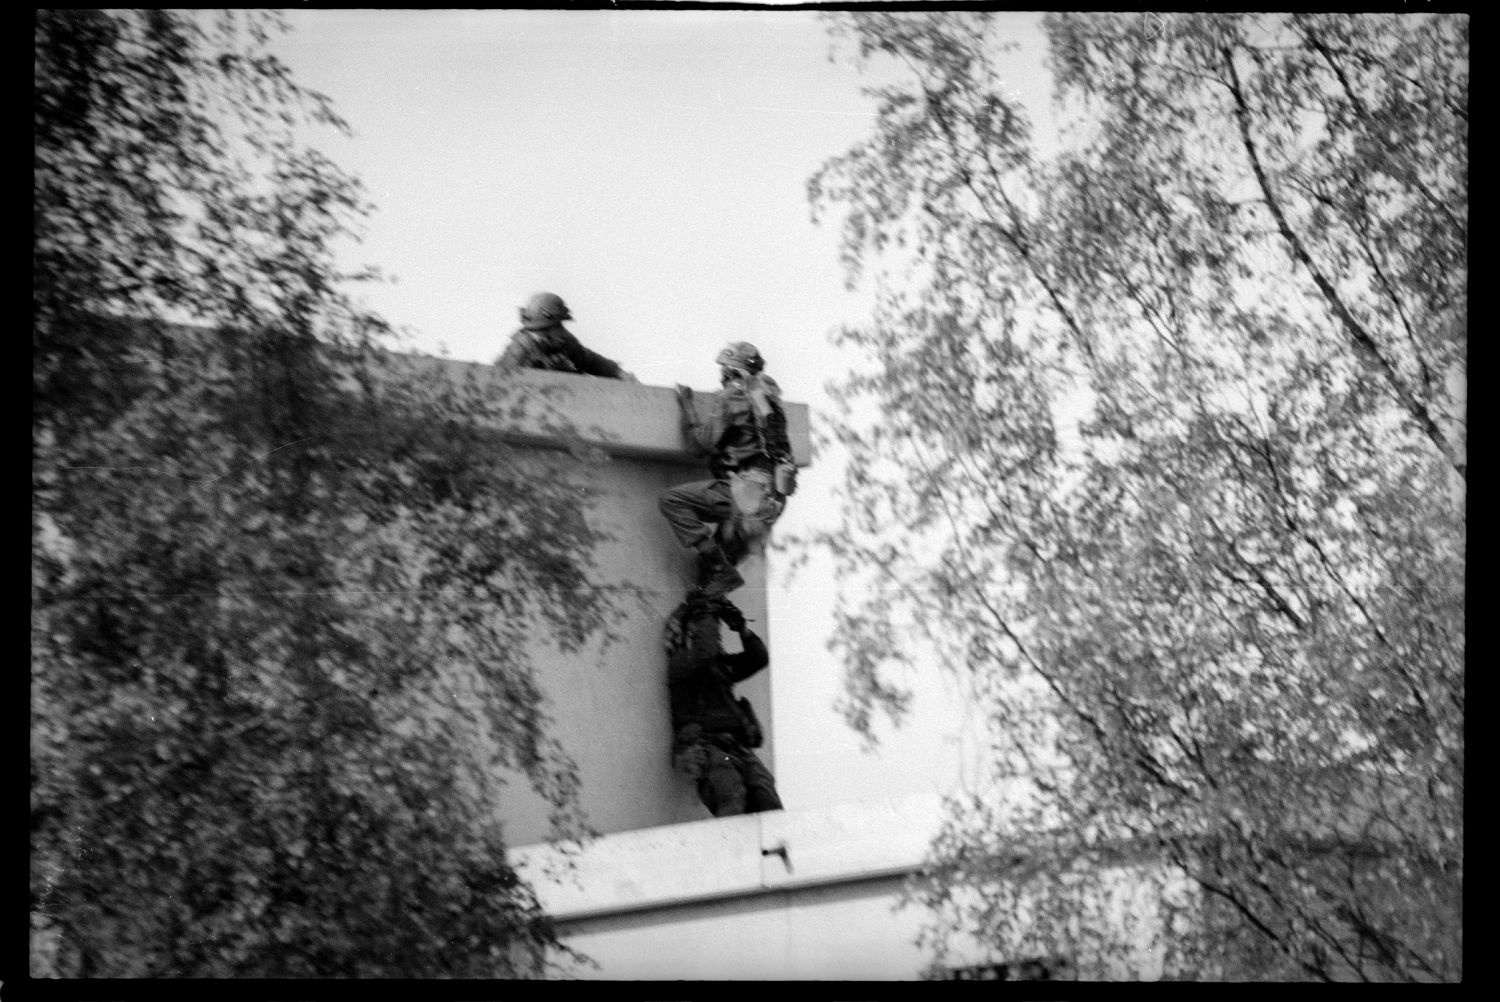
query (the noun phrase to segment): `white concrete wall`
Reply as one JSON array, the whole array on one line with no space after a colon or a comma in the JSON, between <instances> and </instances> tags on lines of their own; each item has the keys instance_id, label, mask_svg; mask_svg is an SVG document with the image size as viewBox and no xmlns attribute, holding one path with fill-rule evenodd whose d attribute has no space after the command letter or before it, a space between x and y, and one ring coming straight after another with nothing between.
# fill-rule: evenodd
<instances>
[{"instance_id":1,"label":"white concrete wall","mask_svg":"<svg viewBox=\"0 0 1500 1002\"><path fill-rule=\"evenodd\" d=\"M494 367L407 355L396 363L444 367L456 381L476 379L478 391L503 406L515 406L500 429L506 437L550 460L567 459L556 424L571 423L577 435L607 454L602 465L568 459L565 472L589 498L591 524L614 537L594 554L595 585L615 591L627 614L612 645L596 644L583 653L566 654L539 642L532 653L548 701L553 731L579 766L583 806L593 827L603 834L708 818L691 784L673 772L669 755L671 736L662 625L666 615L680 602L695 573L691 556L677 541L657 508L657 496L671 485L708 478L705 462L686 453L675 390L592 377L527 370L503 379ZM510 776L500 811L510 845L538 842L549 836L548 806L519 775ZM731 595L763 639L771 639L766 611L764 559L752 556L741 568L747 584ZM770 687L777 668L774 664L737 689L752 702L768 738L759 755L775 771ZM786 405L795 459L804 466L810 461L807 406ZM725 631L731 650L739 642Z\"/></svg>"},{"instance_id":2,"label":"white concrete wall","mask_svg":"<svg viewBox=\"0 0 1500 1002\"><path fill-rule=\"evenodd\" d=\"M574 966L567 976L588 980L703 981L822 981L916 981L927 961L916 945L922 917L916 908L897 908L903 877L890 877L871 881L817 887L675 908L662 912L602 918L569 924L565 941L597 963L598 967Z\"/></svg>"},{"instance_id":3,"label":"white concrete wall","mask_svg":"<svg viewBox=\"0 0 1500 1002\"><path fill-rule=\"evenodd\" d=\"M679 824L610 835L571 852L545 843L512 849L509 859L537 890L543 909L555 919L562 940L594 962L566 965L566 976L602 980L786 980L917 981L933 959L917 942L930 914L919 904L902 902L904 887L924 862L943 818L938 795L919 795ZM1103 871L1098 906L1079 916L1114 946L1108 966L1091 966L1085 977L1097 980L1153 980L1162 976L1157 937L1163 930L1153 875L1160 867L1149 854ZM949 966L1013 963L1047 955L1078 962L1052 945L1038 942L1026 956L999 956L992 943L957 934L947 941Z\"/></svg>"},{"instance_id":4,"label":"white concrete wall","mask_svg":"<svg viewBox=\"0 0 1500 1002\"><path fill-rule=\"evenodd\" d=\"M904 882L922 861L939 822L939 800L930 794L913 797L701 821L617 834L595 841L573 857L545 844L513 849L511 859L538 890L544 909L558 921L563 940L599 965L572 967L573 977L616 980L916 980L927 961L915 944L924 916L919 907L897 907Z\"/></svg>"}]
</instances>

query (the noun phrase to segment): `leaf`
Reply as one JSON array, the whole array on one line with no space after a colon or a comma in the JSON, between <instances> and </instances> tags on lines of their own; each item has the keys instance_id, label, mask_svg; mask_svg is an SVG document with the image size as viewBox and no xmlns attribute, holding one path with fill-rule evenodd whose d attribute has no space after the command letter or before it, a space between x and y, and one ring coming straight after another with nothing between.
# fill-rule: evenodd
<instances>
[{"instance_id":1,"label":"leaf","mask_svg":"<svg viewBox=\"0 0 1500 1002\"><path fill-rule=\"evenodd\" d=\"M355 229L366 205L354 178L300 144L299 121L337 122L323 99L302 92L263 48L276 15L257 11L190 12L154 10L41 10L35 20L34 519L32 836L35 886L95 977L533 977L514 961L558 945L522 881L479 892L466 881L505 854L493 817L492 755L524 756L526 777L567 831L580 831L575 765L548 736L521 632L576 645L607 633L618 612L609 594L577 587L602 536L590 528L566 472L592 460L580 455L555 477L541 476L488 434L488 405L457 381L399 363L385 322L354 305L327 249ZM431 725L455 664L485 664L501 685L484 714ZM510 604L503 615L470 615L451 633L453 597L478 595L477 584L560 595L550 608ZM497 543L475 545L476 524Z\"/></svg>"},{"instance_id":2,"label":"leaf","mask_svg":"<svg viewBox=\"0 0 1500 1002\"><path fill-rule=\"evenodd\" d=\"M1457 979L1459 923L1432 895L1459 892L1452 849L1426 848L1421 879L1412 878L1410 845L1436 845L1424 825L1393 819L1355 845L1328 838L1344 824L1374 822L1373 792L1392 787L1415 814L1452 815L1461 783L1463 589L1421 590L1458 572L1465 511L1446 485L1458 425L1429 428L1411 404L1418 371L1438 365L1409 309L1461 299L1432 262L1467 275L1452 207L1467 204L1465 128L1422 111L1421 97L1468 59L1461 16L1406 19L1358 15L1174 14L1156 49L1142 50L1139 26L1105 14L1052 15L1045 22L1065 126L1057 153L1015 157L984 129L1005 66L966 12L939 12L900 24L851 16L841 23L867 45L901 53L914 78L887 87L910 109L836 160L843 184L816 189L820 217L846 213L845 249L874 280L870 322L839 334L857 372L830 387L842 406L829 435L845 454L842 511L802 546L836 555L845 578L870 583L841 603L830 648L843 660L848 721L868 737L875 708L895 706L894 674L946 671L960 678L984 737L977 785L991 795L955 807L921 892L936 911L925 936L938 950L973 939L1006 956L1064 953L1096 980L1130 977ZM1175 831L1130 871L1143 887L1168 873L1187 890L1190 931L1153 955L1110 935L1125 920L1162 933L1162 898L1106 918L1088 852ZM1400 728L1361 706L1367 690L1402 694L1416 723ZM1019 807L1005 784L1042 764L1049 778ZM1361 925L1371 900L1346 871L1386 887L1380 919ZM945 200L938 179L963 178L970 198ZM927 267L913 269L893 247L920 244ZM1375 942L1386 951L1357 971L1337 957L1371 956ZM1054 414L1074 413L1077 436L1062 436ZM998 845L995 813L1018 811ZM1051 865L1009 863L1019 846ZM1423 164L1423 171L1392 170L1385 156ZM1445 192L1416 187L1422 172Z\"/></svg>"}]
</instances>

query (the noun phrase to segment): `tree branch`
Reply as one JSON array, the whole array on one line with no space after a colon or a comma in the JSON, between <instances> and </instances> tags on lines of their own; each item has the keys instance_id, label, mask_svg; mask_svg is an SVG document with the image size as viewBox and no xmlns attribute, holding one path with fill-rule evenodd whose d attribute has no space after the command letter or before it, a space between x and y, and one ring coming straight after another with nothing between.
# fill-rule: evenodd
<instances>
[{"instance_id":1,"label":"tree branch","mask_svg":"<svg viewBox=\"0 0 1500 1002\"><path fill-rule=\"evenodd\" d=\"M1295 259L1307 268L1324 299L1351 339L1359 357L1373 360L1380 374L1427 436L1458 474L1466 481L1466 465L1453 454L1440 429L1425 407L1415 400L1389 361L1380 351L1378 343L1353 315L1311 256L1291 226L1271 187L1250 131L1250 113L1230 49L1221 50L1233 83L1231 87L1241 139L1259 187L1283 237Z\"/></svg>"},{"instance_id":2,"label":"tree branch","mask_svg":"<svg viewBox=\"0 0 1500 1002\"><path fill-rule=\"evenodd\" d=\"M1203 875L1194 875L1195 882L1206 891L1228 902L1259 932L1270 941L1277 950L1298 964L1310 973L1326 981L1332 980L1323 969L1296 956L1286 942L1251 910L1239 896L1224 886L1219 885L1208 879Z\"/></svg>"},{"instance_id":3,"label":"tree branch","mask_svg":"<svg viewBox=\"0 0 1500 1002\"><path fill-rule=\"evenodd\" d=\"M941 95L935 94L923 84L923 93L948 144L949 151L958 167L961 181L989 217L991 223L1018 255L1035 280L1042 286L1053 306L1074 336L1075 341L1091 363L1096 363L1092 345L1063 299L1059 290L1044 273L1022 231L1019 210L1008 196L1001 181L988 157L983 158L995 191L1005 207L1012 228L1008 229L998 219L988 200L975 185L971 173L965 168L962 152Z\"/></svg>"},{"instance_id":4,"label":"tree branch","mask_svg":"<svg viewBox=\"0 0 1500 1002\"><path fill-rule=\"evenodd\" d=\"M1334 60L1332 50L1309 30L1304 33L1305 41L1320 54L1338 80L1346 98L1359 117L1368 121L1372 117L1340 66ZM1453 229L1466 241L1468 228L1452 214L1451 210L1422 184L1414 171L1408 170L1405 180L1420 192L1430 205L1444 215ZM1382 66L1381 73L1388 72L1388 67ZM1401 78L1411 82L1409 78ZM1467 115L1463 116L1467 123Z\"/></svg>"},{"instance_id":5,"label":"tree branch","mask_svg":"<svg viewBox=\"0 0 1500 1002\"><path fill-rule=\"evenodd\" d=\"M1310 46L1323 55L1332 68L1331 54L1335 54L1352 56L1367 68L1373 68L1383 75L1392 74L1392 68L1388 61L1374 56L1361 50L1326 45L1309 31L1304 31L1303 36ZM1468 112L1457 105L1445 93L1440 97L1450 113L1468 123ZM1420 79L1395 72L1394 77L1399 79L1425 94L1428 92Z\"/></svg>"}]
</instances>

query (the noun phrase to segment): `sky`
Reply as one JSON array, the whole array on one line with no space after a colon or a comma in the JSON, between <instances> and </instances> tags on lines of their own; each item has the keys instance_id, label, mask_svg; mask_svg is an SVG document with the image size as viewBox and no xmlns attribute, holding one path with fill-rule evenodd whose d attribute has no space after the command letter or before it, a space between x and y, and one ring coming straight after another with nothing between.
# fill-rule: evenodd
<instances>
[{"instance_id":1,"label":"sky","mask_svg":"<svg viewBox=\"0 0 1500 1002\"><path fill-rule=\"evenodd\" d=\"M302 84L327 94L355 132L351 140L328 136L315 143L363 180L375 208L360 245L343 249L349 269L374 264L394 282L360 288L358 297L408 333L415 350L478 362L493 362L517 325L517 307L538 290L559 293L576 319L567 326L589 347L617 361L646 384L716 389L714 356L730 340L757 344L786 399L809 405L814 426L827 427L827 384L857 363L831 344L829 333L865 313L869 289L846 289L834 221L815 226L805 190L813 173L873 130L874 104L847 54L831 60L831 38L815 12L776 10L395 11L302 9L286 12L292 28L273 48ZM768 599L777 783L787 807L952 789L973 770L969 706L940 672L926 672L909 721L868 754L834 708L842 669L826 647L837 585L819 565L788 580L773 554ZM1005 83L1038 115L1046 116L1050 100L1038 15L1004 14L1003 33L1020 43ZM837 523L835 457L821 456L803 475L777 531L785 535Z\"/></svg>"}]
</instances>

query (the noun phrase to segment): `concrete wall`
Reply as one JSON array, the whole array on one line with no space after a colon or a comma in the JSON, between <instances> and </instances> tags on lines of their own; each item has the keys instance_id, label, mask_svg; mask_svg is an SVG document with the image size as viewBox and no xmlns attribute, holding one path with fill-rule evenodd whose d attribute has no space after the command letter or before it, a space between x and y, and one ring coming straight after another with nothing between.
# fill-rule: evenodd
<instances>
[{"instance_id":1,"label":"concrete wall","mask_svg":"<svg viewBox=\"0 0 1500 1002\"><path fill-rule=\"evenodd\" d=\"M565 942L596 962L571 966L567 974L586 980L914 980L928 961L915 943L925 914L918 908L898 906L905 881L921 862L939 822L939 801L932 795L700 821L608 836L571 857L549 845L512 849L511 858L539 894Z\"/></svg>"},{"instance_id":2,"label":"concrete wall","mask_svg":"<svg viewBox=\"0 0 1500 1002\"><path fill-rule=\"evenodd\" d=\"M527 370L504 378L494 367L411 356L405 364L445 367L455 381L473 380L476 390L506 411L503 435L553 462L563 458L568 436L559 425L570 422L578 439L603 450L604 462L566 460L566 474L589 499L590 524L613 538L594 553L595 585L614 590L626 613L614 643L567 655L539 642L532 652L548 701L553 730L580 769L583 806L593 827L601 833L621 832L709 817L690 784L672 771L670 760L670 721L661 630L666 615L681 601L695 571L690 554L679 545L656 506L659 493L675 484L708 478L704 461L686 454L675 390L584 376ZM511 778L501 810L508 842L516 846L548 837L547 805L519 775ZM771 639L766 612L764 559L752 556L741 568L747 584L731 595L763 639ZM768 736L760 756L774 770L770 692L775 664L738 688L752 703ZM809 462L807 406L786 405L795 458L803 466ZM737 649L738 638L726 631L728 649Z\"/></svg>"},{"instance_id":3,"label":"concrete wall","mask_svg":"<svg viewBox=\"0 0 1500 1002\"><path fill-rule=\"evenodd\" d=\"M608 980L918 980L934 959L917 941L931 915L920 905L901 900L908 882L925 860L942 821L941 799L933 793L695 822L606 836L573 853L544 843L512 849L509 859L535 889L564 942L594 963L567 963L564 976ZM1161 865L1148 851L1126 848L1118 865L1102 870L1099 906L1079 916L1118 948L1106 968L1091 968L1087 977L1099 980L1157 980L1162 962L1153 939L1163 931L1153 875ZM1019 977L1033 956L998 956L992 943L957 934L947 941L949 968L1008 964ZM1074 957L1047 955L1057 977L1075 978Z\"/></svg>"}]
</instances>

